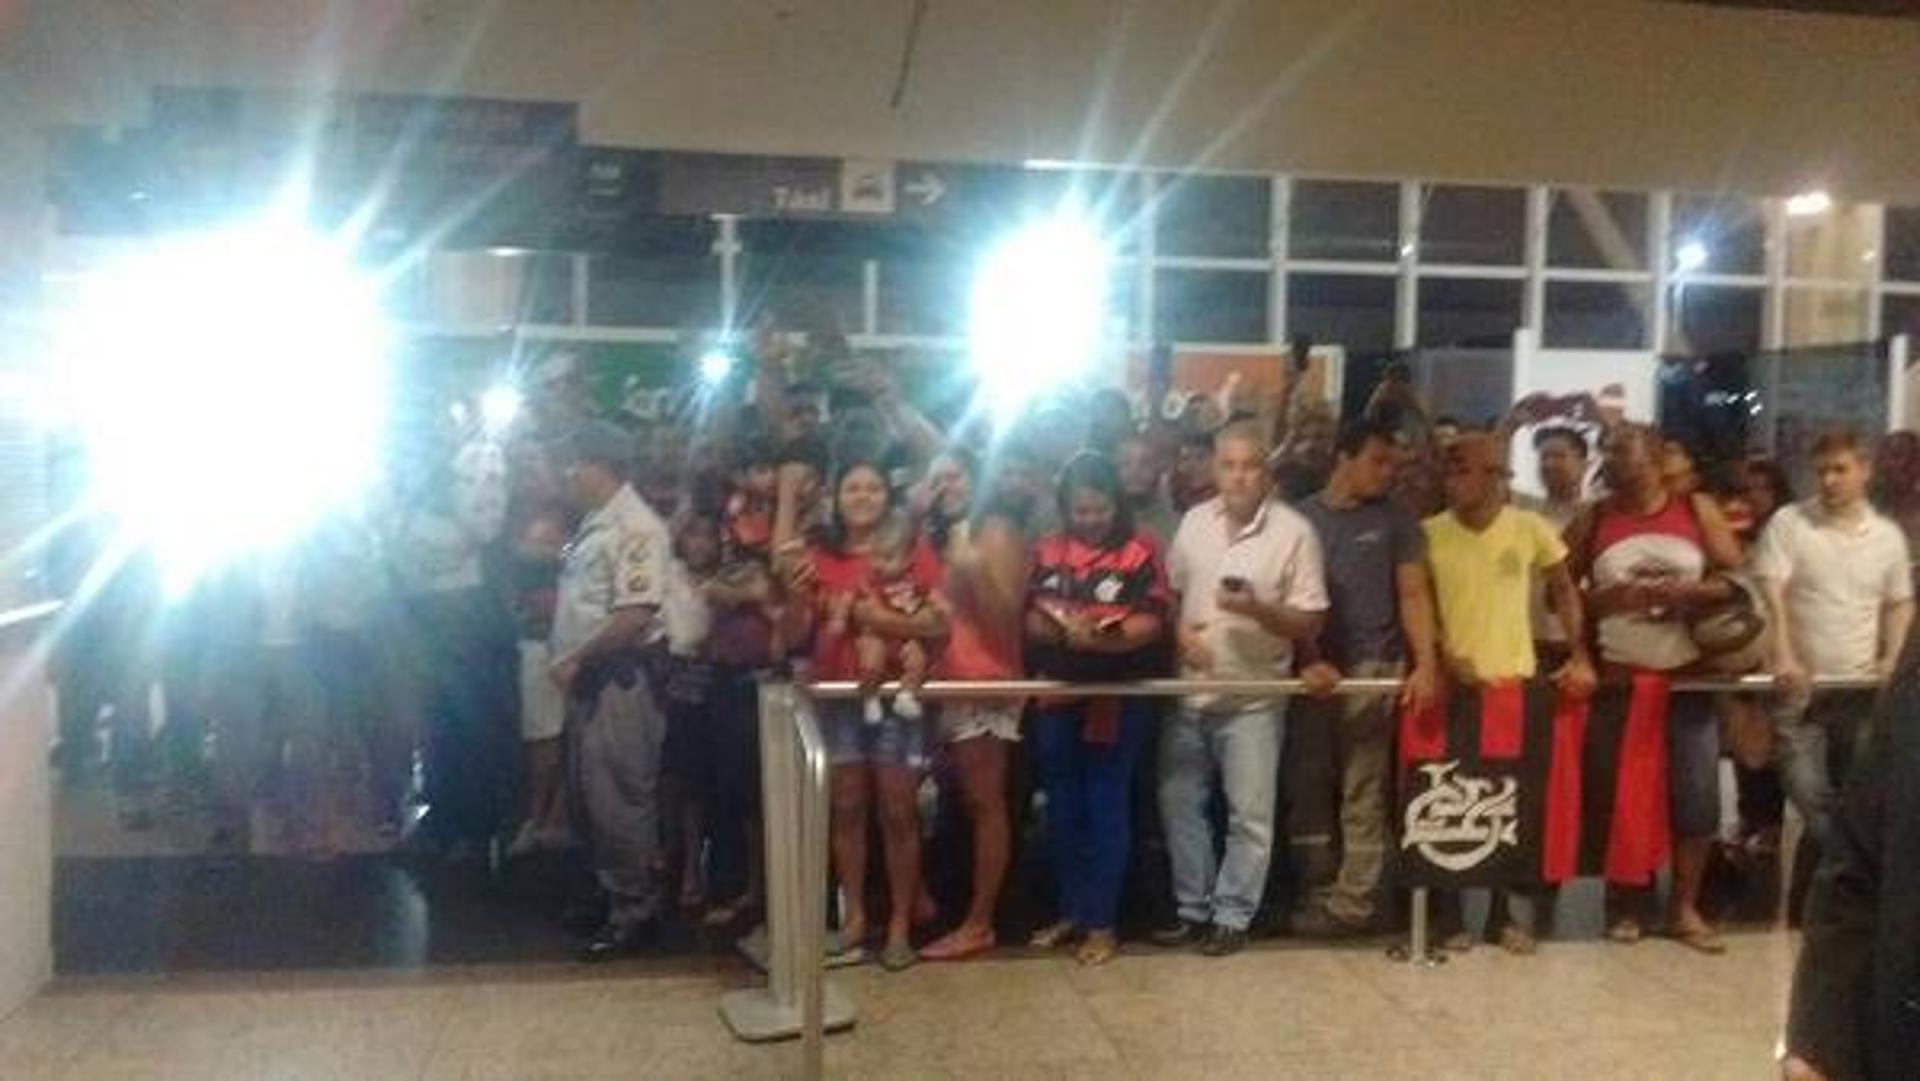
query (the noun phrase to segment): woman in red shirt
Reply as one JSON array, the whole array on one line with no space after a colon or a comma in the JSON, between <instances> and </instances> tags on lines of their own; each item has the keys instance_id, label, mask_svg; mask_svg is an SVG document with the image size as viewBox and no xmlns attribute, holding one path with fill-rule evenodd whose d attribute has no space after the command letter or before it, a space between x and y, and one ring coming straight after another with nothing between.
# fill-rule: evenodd
<instances>
[{"instance_id":1,"label":"woman in red shirt","mask_svg":"<svg viewBox=\"0 0 1920 1081\"><path fill-rule=\"evenodd\" d=\"M1033 555L1026 621L1029 665L1039 678L1115 682L1166 674L1166 614L1171 600L1156 547L1138 533L1128 512L1116 466L1101 454L1083 451L1063 468L1057 490L1065 531L1041 539ZM1151 733L1154 702L1143 698L1078 698L1039 703L1032 727L1036 770L1047 797L1047 827L1057 893L1057 921L1034 936L1033 945L1046 949L1079 939L1078 960L1091 966L1107 962L1117 953L1117 909L1130 849L1131 784L1137 760Z\"/></svg>"},{"instance_id":2,"label":"woman in red shirt","mask_svg":"<svg viewBox=\"0 0 1920 1081\"><path fill-rule=\"evenodd\" d=\"M937 670L941 678L960 680L1009 680L1023 676L1023 618L1027 572L1024 498L1006 490L976 500L977 461L967 452L955 447L936 457L915 503L945 564L950 633ZM1009 750L1019 739L1023 700L1017 698L951 701L942 705L937 726L940 742L956 776L972 831L972 893L967 915L959 926L921 951L927 960L958 960L991 950L997 943L993 919L1011 854L1011 815L1006 791Z\"/></svg>"},{"instance_id":3,"label":"woman in red shirt","mask_svg":"<svg viewBox=\"0 0 1920 1081\"><path fill-rule=\"evenodd\" d=\"M860 678L854 641L863 630L891 639L938 640L946 635L947 622L940 605L926 605L913 615L901 614L863 592L873 579L875 559L882 555L883 527L895 509L883 468L869 461L846 464L834 480L831 521L813 540L801 544L797 524L801 471L783 468L775 535L776 551L792 595L787 606L797 641L812 633L812 678L828 682ZM822 732L833 758L831 832L833 859L842 893L841 940L851 950L869 936L865 891L869 813L877 798L891 900L882 964L894 970L910 967L917 959L909 940L912 913L919 887L921 851L917 793L926 760L922 724L893 714L890 704L878 723L866 722L856 701L829 701L820 704ZM909 558L908 577L929 596L942 588L941 567L930 544L917 538ZM846 597L854 597L847 621L828 618L828 612Z\"/></svg>"}]
</instances>

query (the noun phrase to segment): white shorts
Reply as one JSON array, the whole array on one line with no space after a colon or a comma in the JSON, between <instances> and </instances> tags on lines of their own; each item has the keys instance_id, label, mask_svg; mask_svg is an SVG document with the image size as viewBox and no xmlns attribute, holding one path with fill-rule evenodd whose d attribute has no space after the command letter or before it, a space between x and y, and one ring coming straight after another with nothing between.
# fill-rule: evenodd
<instances>
[{"instance_id":1,"label":"white shorts","mask_svg":"<svg viewBox=\"0 0 1920 1081\"><path fill-rule=\"evenodd\" d=\"M1006 742L1018 742L1020 738L1020 724L1023 708L1019 703L984 701L955 701L942 704L939 712L938 731L941 742L960 742L989 735Z\"/></svg>"},{"instance_id":2,"label":"white shorts","mask_svg":"<svg viewBox=\"0 0 1920 1081\"><path fill-rule=\"evenodd\" d=\"M562 692L554 683L549 673L550 651L546 641L520 640L519 645L519 672L520 730L523 741L534 742L560 737L564 729L565 701Z\"/></svg>"}]
</instances>

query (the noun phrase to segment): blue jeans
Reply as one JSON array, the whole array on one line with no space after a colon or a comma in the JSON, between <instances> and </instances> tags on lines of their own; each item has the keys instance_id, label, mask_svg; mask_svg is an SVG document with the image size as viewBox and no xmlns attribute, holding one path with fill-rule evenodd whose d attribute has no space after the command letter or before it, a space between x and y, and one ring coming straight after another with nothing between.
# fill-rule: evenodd
<instances>
[{"instance_id":1,"label":"blue jeans","mask_svg":"<svg viewBox=\"0 0 1920 1081\"><path fill-rule=\"evenodd\" d=\"M1261 902L1273 849L1278 770L1284 737L1286 705L1224 713L1181 711L1168 721L1160 743L1159 802L1168 842L1175 895L1181 919L1239 930L1248 928ZM1227 834L1223 859L1216 860L1214 840L1207 812L1216 771L1225 797Z\"/></svg>"},{"instance_id":2,"label":"blue jeans","mask_svg":"<svg viewBox=\"0 0 1920 1081\"><path fill-rule=\"evenodd\" d=\"M1034 762L1046 800L1046 826L1057 896L1057 918L1085 930L1113 930L1131 847L1131 782L1138 758L1152 728L1152 700L1128 699L1122 702L1118 741L1112 744L1089 744L1081 738L1086 703L1065 704L1042 710L1035 715L1031 731Z\"/></svg>"},{"instance_id":3,"label":"blue jeans","mask_svg":"<svg viewBox=\"0 0 1920 1081\"><path fill-rule=\"evenodd\" d=\"M1874 692L1832 692L1797 702L1784 697L1777 700L1773 716L1776 734L1775 752L1781 781L1789 800L1805 819L1808 835L1817 845L1825 846L1829 839L1833 814L1837 806L1838 775L1849 766L1855 750L1865 744L1875 705Z\"/></svg>"}]
</instances>

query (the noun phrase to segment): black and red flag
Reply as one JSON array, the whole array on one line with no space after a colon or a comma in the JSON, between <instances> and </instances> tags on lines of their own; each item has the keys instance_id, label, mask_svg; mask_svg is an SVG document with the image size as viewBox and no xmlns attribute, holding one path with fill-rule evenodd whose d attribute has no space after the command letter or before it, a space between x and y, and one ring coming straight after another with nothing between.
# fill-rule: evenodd
<instances>
[{"instance_id":1,"label":"black and red flag","mask_svg":"<svg viewBox=\"0 0 1920 1081\"><path fill-rule=\"evenodd\" d=\"M1400 725L1398 878L1406 885L1451 888L1563 883L1582 873L1599 871L1612 883L1643 885L1667 862L1671 847L1667 778L1667 717L1671 686L1661 674L1639 673L1623 684L1604 687L1590 700L1564 699L1551 684L1513 681L1450 689L1442 704L1424 713L1404 712Z\"/></svg>"}]
</instances>

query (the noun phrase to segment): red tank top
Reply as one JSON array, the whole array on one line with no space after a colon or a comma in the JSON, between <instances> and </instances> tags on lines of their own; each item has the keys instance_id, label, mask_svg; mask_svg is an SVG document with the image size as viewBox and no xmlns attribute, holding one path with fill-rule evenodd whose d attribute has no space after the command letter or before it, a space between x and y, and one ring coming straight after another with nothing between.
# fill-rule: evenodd
<instances>
[{"instance_id":1,"label":"red tank top","mask_svg":"<svg viewBox=\"0 0 1920 1081\"><path fill-rule=\"evenodd\" d=\"M1688 542L1701 549L1705 547L1704 535L1689 500L1681 497L1670 497L1660 511L1650 515L1631 515L1612 508L1602 509L1596 524L1592 550L1596 557L1615 545L1636 537L1652 535L1669 537Z\"/></svg>"}]
</instances>

